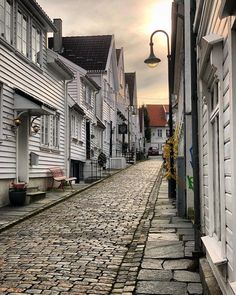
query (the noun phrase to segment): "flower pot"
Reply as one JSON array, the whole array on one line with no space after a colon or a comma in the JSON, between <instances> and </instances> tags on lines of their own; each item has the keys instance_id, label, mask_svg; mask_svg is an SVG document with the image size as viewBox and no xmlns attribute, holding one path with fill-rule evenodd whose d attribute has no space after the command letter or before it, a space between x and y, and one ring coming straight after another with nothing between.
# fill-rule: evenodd
<instances>
[{"instance_id":1,"label":"flower pot","mask_svg":"<svg viewBox=\"0 0 236 295\"><path fill-rule=\"evenodd\" d=\"M10 204L14 206L23 206L25 204L26 198L26 190L16 190L12 189L14 190L9 190L9 196Z\"/></svg>"}]
</instances>

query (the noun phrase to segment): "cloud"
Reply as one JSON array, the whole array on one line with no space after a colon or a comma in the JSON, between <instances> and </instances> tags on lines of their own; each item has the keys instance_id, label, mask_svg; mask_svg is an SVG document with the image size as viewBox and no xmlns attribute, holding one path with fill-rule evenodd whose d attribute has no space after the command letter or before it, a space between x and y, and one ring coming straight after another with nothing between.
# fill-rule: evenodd
<instances>
[{"instance_id":1,"label":"cloud","mask_svg":"<svg viewBox=\"0 0 236 295\"><path fill-rule=\"evenodd\" d=\"M167 71L167 44L165 35L157 34L154 38L154 49L156 54L162 61L156 69L148 69L143 61L149 54L149 41L151 33L157 29L163 29L170 33L170 22L171 4L172 0L98 0L88 0L84 1L72 0L37 0L37 1L50 18L61 18L63 21L63 36L88 35L97 35L114 34L117 48L124 47L125 71L128 72L132 71L137 73L137 77L138 97L147 98L162 98L160 101L161 104L168 94Z\"/></svg>"}]
</instances>

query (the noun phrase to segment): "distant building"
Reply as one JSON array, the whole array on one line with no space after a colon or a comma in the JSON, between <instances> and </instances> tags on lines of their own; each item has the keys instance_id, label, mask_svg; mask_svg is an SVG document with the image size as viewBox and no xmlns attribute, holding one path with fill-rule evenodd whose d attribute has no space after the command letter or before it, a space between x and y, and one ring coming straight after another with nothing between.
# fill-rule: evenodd
<instances>
[{"instance_id":1,"label":"distant building","mask_svg":"<svg viewBox=\"0 0 236 295\"><path fill-rule=\"evenodd\" d=\"M169 106L167 105L146 105L147 110L150 122L149 121L149 125L151 129L151 142L146 144L147 151L149 147L157 147L159 151L159 154L162 154L162 148L166 141L169 136L169 128L168 124L169 116Z\"/></svg>"}]
</instances>

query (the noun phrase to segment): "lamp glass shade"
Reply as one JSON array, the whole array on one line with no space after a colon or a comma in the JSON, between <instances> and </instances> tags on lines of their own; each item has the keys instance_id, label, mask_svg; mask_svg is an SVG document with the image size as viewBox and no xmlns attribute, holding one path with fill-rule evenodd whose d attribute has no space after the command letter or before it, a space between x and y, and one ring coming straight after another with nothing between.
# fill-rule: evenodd
<instances>
[{"instance_id":1,"label":"lamp glass shade","mask_svg":"<svg viewBox=\"0 0 236 295\"><path fill-rule=\"evenodd\" d=\"M151 55L146 59L145 59L144 63L145 63L151 68L152 68L156 67L159 62L161 62L161 60L154 55L153 54L149 54Z\"/></svg>"}]
</instances>

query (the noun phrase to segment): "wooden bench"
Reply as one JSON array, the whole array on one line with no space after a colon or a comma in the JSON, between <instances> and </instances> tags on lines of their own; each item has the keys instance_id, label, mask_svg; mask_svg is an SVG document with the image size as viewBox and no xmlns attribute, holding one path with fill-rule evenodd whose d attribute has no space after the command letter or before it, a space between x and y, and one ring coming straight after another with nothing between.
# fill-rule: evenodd
<instances>
[{"instance_id":1,"label":"wooden bench","mask_svg":"<svg viewBox=\"0 0 236 295\"><path fill-rule=\"evenodd\" d=\"M62 168L58 167L53 167L49 168L50 172L51 172L53 180L52 187L53 189L54 183L55 181L60 183L58 188L60 188L64 190L64 187L66 183L70 183L69 184L72 190L73 189L72 185L72 181L78 179L75 177L67 177L65 176L63 171Z\"/></svg>"}]
</instances>

